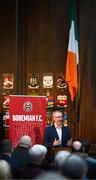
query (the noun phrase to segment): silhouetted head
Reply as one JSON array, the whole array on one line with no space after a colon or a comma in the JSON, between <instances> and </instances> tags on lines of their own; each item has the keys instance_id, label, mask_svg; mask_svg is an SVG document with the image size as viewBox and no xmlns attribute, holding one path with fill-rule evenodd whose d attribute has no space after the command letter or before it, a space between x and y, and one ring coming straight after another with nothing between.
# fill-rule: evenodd
<instances>
[{"instance_id":1,"label":"silhouetted head","mask_svg":"<svg viewBox=\"0 0 96 180\"><path fill-rule=\"evenodd\" d=\"M45 172L41 173L37 178L36 176L36 180L67 180L70 178L67 178L67 177L63 175L63 177L60 173L56 172L48 171L49 172Z\"/></svg>"},{"instance_id":2,"label":"silhouetted head","mask_svg":"<svg viewBox=\"0 0 96 180\"><path fill-rule=\"evenodd\" d=\"M71 155L67 157L65 163L64 161L63 170L63 174L67 176L72 179L82 179L86 176L87 170L87 168L85 162L81 156L80 158L80 156L75 154L71 154Z\"/></svg>"},{"instance_id":3,"label":"silhouetted head","mask_svg":"<svg viewBox=\"0 0 96 180\"><path fill-rule=\"evenodd\" d=\"M45 158L47 153L47 149L44 145L37 144L33 145L29 150L29 153L31 157L33 163L37 164L41 164L42 162Z\"/></svg>"},{"instance_id":4,"label":"silhouetted head","mask_svg":"<svg viewBox=\"0 0 96 180\"><path fill-rule=\"evenodd\" d=\"M4 139L2 142L2 149L1 147L2 151L1 149L2 152L0 153L7 153L11 154L12 150L12 145L10 140L8 139Z\"/></svg>"},{"instance_id":5,"label":"silhouetted head","mask_svg":"<svg viewBox=\"0 0 96 180\"><path fill-rule=\"evenodd\" d=\"M32 141L31 137L27 135L23 135L20 139L20 146L28 148L31 146L32 146Z\"/></svg>"},{"instance_id":6,"label":"silhouetted head","mask_svg":"<svg viewBox=\"0 0 96 180\"><path fill-rule=\"evenodd\" d=\"M66 159L71 153L68 151L61 150L63 151L58 151L55 156L54 159L54 161L56 169L60 170L61 171L62 171L63 165L66 160Z\"/></svg>"},{"instance_id":7,"label":"silhouetted head","mask_svg":"<svg viewBox=\"0 0 96 180\"><path fill-rule=\"evenodd\" d=\"M0 160L0 179L4 179L9 180L7 179L12 179L12 175L11 168L9 164L10 163L6 163L8 162L4 160Z\"/></svg>"},{"instance_id":8,"label":"silhouetted head","mask_svg":"<svg viewBox=\"0 0 96 180\"><path fill-rule=\"evenodd\" d=\"M88 153L90 149L91 145L91 143L88 139L84 139L81 141L83 149L83 153Z\"/></svg>"},{"instance_id":9,"label":"silhouetted head","mask_svg":"<svg viewBox=\"0 0 96 180\"><path fill-rule=\"evenodd\" d=\"M82 143L79 141L74 141L72 144L72 153L75 153L82 152Z\"/></svg>"}]
</instances>

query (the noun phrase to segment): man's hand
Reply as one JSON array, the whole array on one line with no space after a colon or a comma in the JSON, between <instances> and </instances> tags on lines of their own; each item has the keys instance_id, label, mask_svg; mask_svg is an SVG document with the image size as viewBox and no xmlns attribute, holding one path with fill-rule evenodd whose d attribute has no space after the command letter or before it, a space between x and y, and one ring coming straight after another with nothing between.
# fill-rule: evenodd
<instances>
[{"instance_id":1,"label":"man's hand","mask_svg":"<svg viewBox=\"0 0 96 180\"><path fill-rule=\"evenodd\" d=\"M53 146L60 145L61 143L61 141L60 140L56 140L56 137L53 143Z\"/></svg>"},{"instance_id":2,"label":"man's hand","mask_svg":"<svg viewBox=\"0 0 96 180\"><path fill-rule=\"evenodd\" d=\"M71 139L67 141L67 146L71 146L72 144L72 137Z\"/></svg>"}]
</instances>

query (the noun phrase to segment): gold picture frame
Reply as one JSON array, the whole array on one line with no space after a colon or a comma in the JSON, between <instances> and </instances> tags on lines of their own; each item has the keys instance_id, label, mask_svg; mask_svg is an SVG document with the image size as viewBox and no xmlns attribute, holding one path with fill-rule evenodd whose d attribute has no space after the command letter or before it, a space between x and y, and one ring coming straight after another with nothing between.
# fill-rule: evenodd
<instances>
[{"instance_id":1,"label":"gold picture frame","mask_svg":"<svg viewBox=\"0 0 96 180\"><path fill-rule=\"evenodd\" d=\"M5 90L9 90L14 88L14 74L8 73L4 73L3 76L3 89Z\"/></svg>"}]
</instances>

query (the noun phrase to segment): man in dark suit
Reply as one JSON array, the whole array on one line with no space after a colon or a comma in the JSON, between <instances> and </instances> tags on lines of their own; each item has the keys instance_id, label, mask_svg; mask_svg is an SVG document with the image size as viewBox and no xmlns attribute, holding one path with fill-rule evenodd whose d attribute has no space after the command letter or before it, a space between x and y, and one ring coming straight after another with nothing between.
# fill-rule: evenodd
<instances>
[{"instance_id":1,"label":"man in dark suit","mask_svg":"<svg viewBox=\"0 0 96 180\"><path fill-rule=\"evenodd\" d=\"M54 124L47 127L46 127L45 131L44 140L44 145L49 149L55 147L62 147L71 146L72 142L71 135L70 131L68 127L63 125L63 113L61 111L57 110L53 112L52 117L52 118L54 122Z\"/></svg>"}]
</instances>

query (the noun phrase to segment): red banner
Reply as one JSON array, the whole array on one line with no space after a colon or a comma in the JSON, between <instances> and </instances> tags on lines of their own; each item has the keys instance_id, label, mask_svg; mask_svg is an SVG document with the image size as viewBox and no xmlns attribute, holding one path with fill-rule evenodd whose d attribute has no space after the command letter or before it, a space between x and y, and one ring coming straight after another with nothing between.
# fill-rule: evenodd
<instances>
[{"instance_id":1,"label":"red banner","mask_svg":"<svg viewBox=\"0 0 96 180\"><path fill-rule=\"evenodd\" d=\"M37 97L28 96L12 95L14 96L10 96L10 125L9 134L13 147L17 146L17 145L19 141L21 136L23 135L27 135L31 136L32 140L32 144L42 144L43 140L44 132L46 124L46 97L39 96Z\"/></svg>"}]
</instances>

